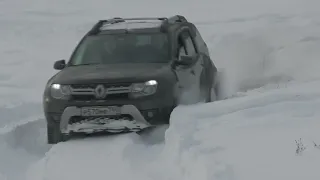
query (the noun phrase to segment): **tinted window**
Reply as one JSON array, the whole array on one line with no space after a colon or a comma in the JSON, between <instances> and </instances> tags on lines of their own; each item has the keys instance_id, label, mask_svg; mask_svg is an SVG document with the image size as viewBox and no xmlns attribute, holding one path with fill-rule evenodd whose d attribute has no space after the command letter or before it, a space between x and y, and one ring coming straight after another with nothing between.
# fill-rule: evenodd
<instances>
[{"instance_id":1,"label":"tinted window","mask_svg":"<svg viewBox=\"0 0 320 180\"><path fill-rule=\"evenodd\" d=\"M80 44L71 60L70 65L96 64L105 64L128 63L161 63L168 62L169 58L169 54L168 41L166 34L157 33L159 34L128 34L110 35L90 36L86 37L82 43Z\"/></svg>"},{"instance_id":2,"label":"tinted window","mask_svg":"<svg viewBox=\"0 0 320 180\"><path fill-rule=\"evenodd\" d=\"M178 49L177 54L178 59L180 59L180 57L186 55L185 45L184 44L183 37L180 35L178 38L178 47L177 51Z\"/></svg>"}]
</instances>

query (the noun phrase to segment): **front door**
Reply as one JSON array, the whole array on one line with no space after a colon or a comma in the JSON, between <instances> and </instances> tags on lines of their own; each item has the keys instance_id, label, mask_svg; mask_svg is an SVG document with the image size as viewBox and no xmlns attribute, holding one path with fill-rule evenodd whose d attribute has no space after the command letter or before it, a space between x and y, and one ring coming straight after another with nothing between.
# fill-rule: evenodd
<instances>
[{"instance_id":1,"label":"front door","mask_svg":"<svg viewBox=\"0 0 320 180\"><path fill-rule=\"evenodd\" d=\"M200 90L200 78L203 67L203 61L201 55L197 51L194 41L192 38L188 28L186 28L180 32L177 38L177 58L179 62L182 56L190 56L194 57L194 62L188 65L180 65L176 66L176 73L179 80L179 93L180 97L179 101L183 104L189 104L198 102L199 98Z\"/></svg>"}]
</instances>

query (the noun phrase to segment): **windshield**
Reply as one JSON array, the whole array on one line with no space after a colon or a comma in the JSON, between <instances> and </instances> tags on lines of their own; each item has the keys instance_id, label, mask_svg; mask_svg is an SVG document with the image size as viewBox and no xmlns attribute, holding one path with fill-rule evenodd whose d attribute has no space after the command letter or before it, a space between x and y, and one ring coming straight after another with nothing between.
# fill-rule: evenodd
<instances>
[{"instance_id":1,"label":"windshield","mask_svg":"<svg viewBox=\"0 0 320 180\"><path fill-rule=\"evenodd\" d=\"M132 63L164 63L168 62L169 50L168 44L168 40L166 34L160 33L154 33L152 34L126 34L110 35L88 36L84 40L77 49L70 62L70 65L100 64Z\"/></svg>"}]
</instances>

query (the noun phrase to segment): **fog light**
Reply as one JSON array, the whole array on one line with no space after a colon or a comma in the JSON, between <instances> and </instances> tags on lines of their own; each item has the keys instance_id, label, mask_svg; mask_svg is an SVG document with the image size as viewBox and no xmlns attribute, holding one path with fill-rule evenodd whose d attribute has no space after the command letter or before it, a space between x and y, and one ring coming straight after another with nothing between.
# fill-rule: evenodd
<instances>
[{"instance_id":1,"label":"fog light","mask_svg":"<svg viewBox=\"0 0 320 180\"><path fill-rule=\"evenodd\" d=\"M50 100L47 96L44 100L46 103L50 102Z\"/></svg>"},{"instance_id":2,"label":"fog light","mask_svg":"<svg viewBox=\"0 0 320 180\"><path fill-rule=\"evenodd\" d=\"M148 112L147 114L149 118L153 117L154 115L154 113L152 112Z\"/></svg>"},{"instance_id":3,"label":"fog light","mask_svg":"<svg viewBox=\"0 0 320 180\"><path fill-rule=\"evenodd\" d=\"M55 121L60 121L60 115L52 115L52 119Z\"/></svg>"}]
</instances>

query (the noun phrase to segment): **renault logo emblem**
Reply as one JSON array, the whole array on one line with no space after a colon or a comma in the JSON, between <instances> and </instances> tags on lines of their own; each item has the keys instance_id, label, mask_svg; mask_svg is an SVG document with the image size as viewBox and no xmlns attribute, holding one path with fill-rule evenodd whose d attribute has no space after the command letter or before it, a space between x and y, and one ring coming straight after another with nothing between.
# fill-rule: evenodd
<instances>
[{"instance_id":1,"label":"renault logo emblem","mask_svg":"<svg viewBox=\"0 0 320 180\"><path fill-rule=\"evenodd\" d=\"M104 86L102 85L98 85L95 90L95 97L99 99L103 99L105 97L106 93L104 92L106 92Z\"/></svg>"}]
</instances>

